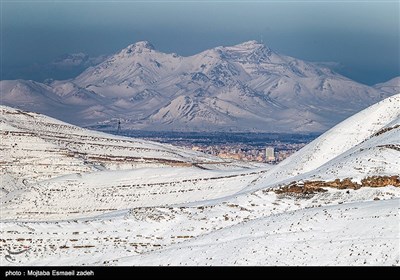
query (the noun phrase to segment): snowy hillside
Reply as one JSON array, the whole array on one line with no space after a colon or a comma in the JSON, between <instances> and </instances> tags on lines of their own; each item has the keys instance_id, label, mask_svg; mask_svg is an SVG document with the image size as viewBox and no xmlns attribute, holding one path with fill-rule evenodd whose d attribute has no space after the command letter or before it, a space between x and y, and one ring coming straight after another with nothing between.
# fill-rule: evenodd
<instances>
[{"instance_id":1,"label":"snowy hillside","mask_svg":"<svg viewBox=\"0 0 400 280\"><path fill-rule=\"evenodd\" d=\"M266 46L255 41L248 41L234 46L226 47L221 46L187 57L159 52L148 42L138 42L128 46L99 64L89 68L77 77L67 81L55 81L45 84L29 81L0 81L3 90L1 104L43 113L82 126L91 126L96 129L114 130L118 119L121 119L123 129L201 131L251 131L274 132L322 132L349 116L395 92L367 86L355 82L321 66L277 53ZM71 57L71 63L77 59Z\"/></svg>"},{"instance_id":2,"label":"snowy hillside","mask_svg":"<svg viewBox=\"0 0 400 280\"><path fill-rule=\"evenodd\" d=\"M2 139L0 227L0 265L396 265L400 264L399 238L400 188L399 142L400 136L400 95L398 94L366 109L331 129L286 161L274 168L249 169L244 163L226 161L172 146L85 130L47 117L2 106L1 129Z\"/></svg>"},{"instance_id":3,"label":"snowy hillside","mask_svg":"<svg viewBox=\"0 0 400 280\"><path fill-rule=\"evenodd\" d=\"M400 77L396 77L386 82L374 85L374 89L375 88L382 92L388 92L386 93L394 94L400 92Z\"/></svg>"},{"instance_id":4,"label":"snowy hillside","mask_svg":"<svg viewBox=\"0 0 400 280\"><path fill-rule=\"evenodd\" d=\"M4 154L0 164L2 181L1 194L4 205L19 205L1 213L9 218L35 216L46 213L45 219L64 218L75 216L91 216L117 208L122 209L138 206L165 205L220 197L239 191L243 183L253 180L269 167L258 170L247 170L252 166L241 162L233 162L165 144L109 135L79 128L39 114L21 111L2 106L0 116L2 141L0 147ZM166 194L171 194L171 198L167 199Z\"/></svg>"},{"instance_id":5,"label":"snowy hillside","mask_svg":"<svg viewBox=\"0 0 400 280\"><path fill-rule=\"evenodd\" d=\"M264 187L266 182L270 185L283 180L291 180L308 172L314 172L316 177L322 177L326 179L333 179L351 177L355 179L369 175L376 175L389 173L395 175L400 173L399 161L400 129L400 94L397 94L369 107L340 123L319 137L289 158L281 163L265 174L259 187Z\"/></svg>"},{"instance_id":6,"label":"snowy hillside","mask_svg":"<svg viewBox=\"0 0 400 280\"><path fill-rule=\"evenodd\" d=\"M172 245L170 249L129 257L116 259L114 265L201 265L205 266L214 265L225 265L234 266L247 265L272 266L276 265L295 266L319 265L323 266L342 265L399 265L399 198L387 201L356 203L307 209L268 216L249 222L229 227L181 244Z\"/></svg>"},{"instance_id":7,"label":"snowy hillside","mask_svg":"<svg viewBox=\"0 0 400 280\"><path fill-rule=\"evenodd\" d=\"M6 155L3 159L2 166L8 174L15 174L15 177L22 178L26 177L32 180L37 177L41 179L50 178L55 176L74 173L75 168L86 170L111 169L128 169L151 166L161 167L166 166L188 166L219 163L224 164L223 160L193 151L183 149L169 145L129 138L120 137L87 130L38 114L13 109L9 107L1 106L1 119L2 149ZM58 165L66 165L60 168L60 175L54 169Z\"/></svg>"}]
</instances>

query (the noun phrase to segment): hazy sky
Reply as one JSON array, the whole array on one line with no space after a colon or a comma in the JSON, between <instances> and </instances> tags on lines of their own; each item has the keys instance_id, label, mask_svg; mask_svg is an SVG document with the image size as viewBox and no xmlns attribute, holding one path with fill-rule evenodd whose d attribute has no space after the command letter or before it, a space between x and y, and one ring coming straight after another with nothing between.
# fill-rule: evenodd
<instances>
[{"instance_id":1,"label":"hazy sky","mask_svg":"<svg viewBox=\"0 0 400 280\"><path fill-rule=\"evenodd\" d=\"M249 40L263 40L265 44L278 52L311 61L330 61L339 63L343 66L338 71L358 81L370 84L387 80L400 74L400 38L399 1L227 1L67 1L35 1L1 0L1 28L2 34L1 43L3 70L3 77L7 77L7 71L13 67L30 65L34 63L46 63L62 53L84 52L92 55L109 54L117 51L138 40L148 40L159 50L166 52L175 52L181 55L190 55L205 49L221 45L230 45Z\"/></svg>"}]
</instances>

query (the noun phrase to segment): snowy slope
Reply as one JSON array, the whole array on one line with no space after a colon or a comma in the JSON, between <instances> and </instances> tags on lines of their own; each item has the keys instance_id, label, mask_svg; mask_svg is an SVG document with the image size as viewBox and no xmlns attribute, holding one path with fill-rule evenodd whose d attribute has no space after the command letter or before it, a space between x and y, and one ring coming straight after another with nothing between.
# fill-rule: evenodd
<instances>
[{"instance_id":1,"label":"snowy slope","mask_svg":"<svg viewBox=\"0 0 400 280\"><path fill-rule=\"evenodd\" d=\"M272 169L238 169L238 163L216 162L215 158L170 146L84 130L44 116L3 107L1 116L3 135L11 138L1 148L14 160L2 165L2 185L0 232L1 236L0 265L400 265L399 237L400 189L399 149L400 129L400 95L395 95L362 111L333 128L282 164ZM55 155L54 163L38 167L34 164L22 171L27 180L20 182L7 168L18 168L18 162L35 154L39 147L46 147L40 152ZM368 185L348 186L343 188L329 187L321 183L313 190L306 191L305 183L350 178L357 183L369 176L380 178ZM59 146L86 154L83 158L77 156L77 167L91 169L78 171L61 167L62 172L47 170L54 164L61 164L75 157L66 157L58 150ZM25 158L14 144L16 139L25 137L32 128L37 129L30 145L24 146ZM160 161L155 164L145 157L142 168L130 163L130 152L136 156L153 154ZM52 179L45 180L35 177L44 169ZM224 165L224 170L204 170L208 166ZM295 192L288 191L284 186L291 184L300 186ZM12 256L9 252L24 250L21 254ZM127 158L121 158L126 152Z\"/></svg>"},{"instance_id":2,"label":"snowy slope","mask_svg":"<svg viewBox=\"0 0 400 280\"><path fill-rule=\"evenodd\" d=\"M81 88L70 82L64 82L56 81L51 84L44 84L33 81L17 80L11 81L0 81L1 95L1 104L28 111L41 113L67 121L76 121L89 106L95 106L99 103L105 102L102 97L95 93ZM94 114L92 117L99 117Z\"/></svg>"},{"instance_id":3,"label":"snowy slope","mask_svg":"<svg viewBox=\"0 0 400 280\"><path fill-rule=\"evenodd\" d=\"M230 161L169 145L136 139L114 136L84 129L35 113L26 112L2 106L0 118L2 141L0 146L3 154L0 164L1 172L0 176L1 182L2 215L8 219L18 217L44 219L57 219L92 216L100 213L140 206L156 206L219 198L236 192L270 167L266 166L258 170L247 170L251 166L244 163Z\"/></svg>"},{"instance_id":4,"label":"snowy slope","mask_svg":"<svg viewBox=\"0 0 400 280\"><path fill-rule=\"evenodd\" d=\"M307 209L270 216L260 219L226 228L184 243L175 245L166 250L144 254L126 258L118 258L113 265L236 265L290 265L312 266L353 265L398 265L400 256L399 245L399 199L394 199L389 201L357 203L311 209Z\"/></svg>"},{"instance_id":5,"label":"snowy slope","mask_svg":"<svg viewBox=\"0 0 400 280\"><path fill-rule=\"evenodd\" d=\"M263 170L241 171L232 172L224 171L207 171L196 168L184 168L173 167L169 168L146 168L134 170L114 171L104 171L86 174L71 175L37 183L30 186L16 196L12 192L3 198L3 204L0 209L4 219L35 220L56 220L91 217L104 213L138 207L156 207L216 199L237 193L241 189L262 174Z\"/></svg>"},{"instance_id":6,"label":"snowy slope","mask_svg":"<svg viewBox=\"0 0 400 280\"><path fill-rule=\"evenodd\" d=\"M400 77L396 77L386 82L377 84L373 86L375 88L383 92L388 92L386 93L394 94L400 92Z\"/></svg>"},{"instance_id":7,"label":"snowy slope","mask_svg":"<svg viewBox=\"0 0 400 280\"><path fill-rule=\"evenodd\" d=\"M65 109L65 106L60 105L62 104L60 98L56 95L52 93L53 89L49 86L33 81L16 80L14 81L0 81L1 85L1 103L7 105L12 105L18 106L22 108L30 108L31 111L35 111L50 114L54 111Z\"/></svg>"},{"instance_id":8,"label":"snowy slope","mask_svg":"<svg viewBox=\"0 0 400 280\"><path fill-rule=\"evenodd\" d=\"M248 196L242 196L227 203L211 206L187 207L148 207L119 211L89 219L83 219L48 222L16 222L10 221L1 223L1 234L7 241L4 247L13 250L31 248L27 252L18 256L15 261L10 263L3 258L6 252L1 251L1 264L50 265L97 265L150 264L150 257L154 257L152 264L167 264L166 257L171 257L168 248L174 250L178 247L197 248L183 245L188 241L200 238L199 243L208 238L207 234L215 235L237 228L246 229L248 225L253 226L257 222L249 222L269 219L271 231L264 231L265 227L260 227L264 233L269 232L271 237L282 237L281 241L276 240L275 250L284 245L282 240L293 238L298 234L305 234L301 237L306 244L307 238L320 233L327 224L326 230L336 232L340 230L346 231L348 227L339 226L357 219L371 219L377 226L372 229L382 235L382 240L396 231L396 223L391 223L392 227L390 231L384 224L391 219L396 219L396 203L387 204L391 211L377 211L377 207L370 207L368 212L355 211L358 216L353 219L352 211L364 208L363 200L371 201L375 196L387 201L400 195L398 188L364 188L347 194L345 190L321 193L306 197L281 196L271 192L260 191ZM346 261L366 259L368 264L376 263L376 259L365 254L365 247L357 245L357 240L353 240L356 246L351 249L356 259L346 259ZM395 243L386 240L386 244L379 249L389 256L382 258L381 264L395 264L398 259L391 249ZM338 260L332 260L331 264L338 263L349 249L346 243L331 252ZM248 264L254 264L265 256L259 247L256 254L249 255ZM318 265L324 251L318 251L321 245L315 247L315 256L320 256L308 264ZM340 204L337 214L330 217L330 207L318 208L322 205L336 205ZM241 247L240 236L232 231L231 239L240 238L236 241ZM230 260L243 255L236 253L223 258ZM275 264L288 264L281 256ZM198 264L204 262L204 254L199 254ZM343 223L332 227L332 219ZM291 217L299 218L303 217L301 224ZM182 262L196 263L196 258ZM168 251L157 253L152 251L165 249ZM317 212L324 213L312 220ZM300 209L315 209L311 213ZM305 257L293 254L301 260ZM215 241L204 246L213 246ZM169 262L178 264L176 259ZM253 227L253 232L261 230ZM207 256L210 264L212 256ZM374 201L372 205L382 203ZM369 223L363 223L361 229ZM312 244L313 240L309 240L308 245ZM272 243L265 245L271 248ZM222 250L218 255L223 256ZM359 235L365 231L358 231ZM366 246L371 247L369 241ZM306 254L308 249L302 251ZM252 242L247 236L247 241ZM365 241L361 235L361 241ZM378 237L371 240L379 240ZM181 243L177 246L170 246Z\"/></svg>"},{"instance_id":9,"label":"snowy slope","mask_svg":"<svg viewBox=\"0 0 400 280\"><path fill-rule=\"evenodd\" d=\"M211 169L219 168L230 169L246 167L244 163L234 163L197 152L176 147L169 145L123 137L114 136L98 132L86 130L45 116L1 106L0 120L2 141L1 148L3 154L1 164L2 174L6 174L26 183L39 181L63 175L102 170L118 170L151 167L167 167L171 166L208 168L209 165Z\"/></svg>"},{"instance_id":10,"label":"snowy slope","mask_svg":"<svg viewBox=\"0 0 400 280\"><path fill-rule=\"evenodd\" d=\"M398 148L400 136L400 128L398 125L400 121L400 94L397 94L369 107L340 123L319 137L292 156L272 169L260 179L261 183L256 187L265 187L265 184L273 185L282 180L289 180L294 177L319 169L315 173L319 175L332 173L329 179L343 178L346 174L353 175L359 174L363 175L384 174L389 173L399 174Z\"/></svg>"},{"instance_id":11,"label":"snowy slope","mask_svg":"<svg viewBox=\"0 0 400 280\"><path fill-rule=\"evenodd\" d=\"M364 178L368 176L387 176L400 175L400 116L396 119L366 140L352 148L318 168L312 172L313 176L308 176L309 178L326 180L335 179L351 178L355 181L359 182Z\"/></svg>"},{"instance_id":12,"label":"snowy slope","mask_svg":"<svg viewBox=\"0 0 400 280\"><path fill-rule=\"evenodd\" d=\"M148 42L138 42L123 49L96 66L90 67L77 77L67 81L54 81L47 84L41 84L29 81L0 81L4 97L1 102L6 105L44 113L81 126L91 126L97 129L115 130L116 120L121 118L123 129L202 131L253 131L276 132L323 132L345 118L393 93L357 83L321 66L277 53L266 46L255 41L248 41L234 46L213 48L192 56L186 57L159 52Z\"/></svg>"}]
</instances>

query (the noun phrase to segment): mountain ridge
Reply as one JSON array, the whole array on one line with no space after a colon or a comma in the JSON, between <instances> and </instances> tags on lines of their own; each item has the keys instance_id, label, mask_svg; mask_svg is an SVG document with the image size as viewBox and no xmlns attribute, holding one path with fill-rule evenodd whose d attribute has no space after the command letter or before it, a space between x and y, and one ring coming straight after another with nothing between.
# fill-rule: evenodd
<instances>
[{"instance_id":1,"label":"mountain ridge","mask_svg":"<svg viewBox=\"0 0 400 280\"><path fill-rule=\"evenodd\" d=\"M113 131L119 119L125 130L204 131L259 132L296 132L301 133L322 132L354 113L394 93L394 92L359 84L325 67L280 54L256 41L250 41L228 47L220 46L186 57L175 54L168 54L158 51L148 41L141 41L130 45L96 65L88 68L76 78L63 81L52 81L46 84L23 80L9 81L0 81L3 90L1 104L44 113L78 125ZM52 94L42 96L44 91ZM52 107L61 109L53 111Z\"/></svg>"}]
</instances>

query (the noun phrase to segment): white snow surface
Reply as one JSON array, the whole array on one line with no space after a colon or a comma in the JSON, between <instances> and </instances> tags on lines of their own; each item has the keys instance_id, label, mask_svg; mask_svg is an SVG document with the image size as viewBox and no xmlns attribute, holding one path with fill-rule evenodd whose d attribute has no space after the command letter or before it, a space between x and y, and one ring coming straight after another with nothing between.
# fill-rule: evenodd
<instances>
[{"instance_id":1,"label":"white snow surface","mask_svg":"<svg viewBox=\"0 0 400 280\"><path fill-rule=\"evenodd\" d=\"M373 86L375 88L379 90L380 91L382 91L394 94L400 92L400 77L396 77L384 83L379 83Z\"/></svg>"},{"instance_id":2,"label":"white snow surface","mask_svg":"<svg viewBox=\"0 0 400 280\"><path fill-rule=\"evenodd\" d=\"M252 189L276 184L280 181L286 181L292 178L298 179L307 176L329 180L349 177L358 180L369 175L376 175L399 174L400 170L399 154L400 138L400 93L373 105L340 123L323 134L289 158L270 170L259 179L260 183L255 185Z\"/></svg>"},{"instance_id":3,"label":"white snow surface","mask_svg":"<svg viewBox=\"0 0 400 280\"><path fill-rule=\"evenodd\" d=\"M400 95L397 94L362 111L333 128L287 160L273 168L269 166L254 168L244 163L231 162L168 145L136 139L114 136L87 130L41 115L2 106L0 118L2 141L0 227L0 265L400 265L400 188L389 185L382 187L363 187L358 190L325 188L325 192L299 194L275 193L276 188L294 181L299 183L309 180L331 180L347 178L358 182L369 176L400 176L400 128Z\"/></svg>"},{"instance_id":4,"label":"white snow surface","mask_svg":"<svg viewBox=\"0 0 400 280\"><path fill-rule=\"evenodd\" d=\"M265 217L219 230L212 233L187 242L177 244L168 249L114 260L114 265L151 265L155 264L166 265L201 265L205 266L214 265L228 265L232 266L249 265L265 265L304 266L317 264L322 266L343 265L366 265L399 264L399 229L399 213L400 199L394 199L389 201L353 203L292 211Z\"/></svg>"}]
</instances>

